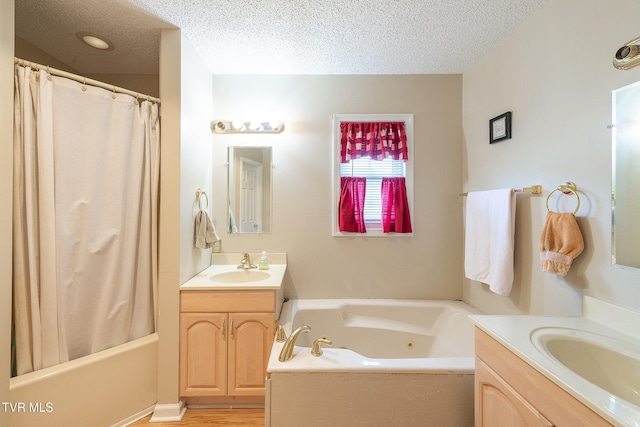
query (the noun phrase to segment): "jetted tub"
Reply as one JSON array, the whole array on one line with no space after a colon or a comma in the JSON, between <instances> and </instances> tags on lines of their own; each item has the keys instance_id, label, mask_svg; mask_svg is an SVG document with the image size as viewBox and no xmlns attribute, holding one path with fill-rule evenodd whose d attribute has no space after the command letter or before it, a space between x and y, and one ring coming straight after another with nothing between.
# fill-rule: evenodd
<instances>
[{"instance_id":1,"label":"jetted tub","mask_svg":"<svg viewBox=\"0 0 640 427\"><path fill-rule=\"evenodd\" d=\"M315 426L469 426L473 425L474 370L474 330L468 314L482 314L465 303L454 301L371 300L291 300L284 304L280 320L287 334L304 324L311 328L310 332L299 335L292 360L280 363L277 358L284 343L274 342L268 366L267 392L265 406L266 426L283 427L304 425ZM319 338L332 340L333 346L322 346L323 354L318 357L311 354L312 341Z\"/></svg>"}]
</instances>

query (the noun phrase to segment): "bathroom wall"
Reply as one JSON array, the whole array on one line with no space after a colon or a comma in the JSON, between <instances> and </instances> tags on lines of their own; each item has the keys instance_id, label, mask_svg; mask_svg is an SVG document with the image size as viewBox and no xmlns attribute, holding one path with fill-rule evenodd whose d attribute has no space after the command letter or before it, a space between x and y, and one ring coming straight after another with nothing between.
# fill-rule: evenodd
<instances>
[{"instance_id":1,"label":"bathroom wall","mask_svg":"<svg viewBox=\"0 0 640 427\"><path fill-rule=\"evenodd\" d=\"M24 39L14 34L15 40L15 56L19 58L35 62L75 74L79 74L77 70L61 61L57 58L38 48Z\"/></svg>"},{"instance_id":2,"label":"bathroom wall","mask_svg":"<svg viewBox=\"0 0 640 427\"><path fill-rule=\"evenodd\" d=\"M180 283L184 282L211 264L211 249L202 250L195 247L194 231L195 217L198 211L195 189L200 188L205 190L211 206L212 182L212 133L210 129L210 123L212 119L212 100L208 95L212 89L212 81L210 72L189 42L183 38L181 45L181 90L180 184ZM203 195L201 203L203 209L208 205Z\"/></svg>"},{"instance_id":3,"label":"bathroom wall","mask_svg":"<svg viewBox=\"0 0 640 427\"><path fill-rule=\"evenodd\" d=\"M172 418L178 416L182 410L178 394L179 338L179 285L210 265L212 249L204 250L196 249L194 245L194 221L197 210L195 189L200 187L207 192L211 206L212 182L212 150L210 124L212 115L211 88L211 75L192 46L179 30L163 30L161 42L160 83L162 122L162 135L161 154L162 158L160 222L158 304L159 309L157 324L159 339L158 382L158 404L153 416L159 421L164 417ZM204 209L206 203L203 197L202 205Z\"/></svg>"},{"instance_id":4,"label":"bathroom wall","mask_svg":"<svg viewBox=\"0 0 640 427\"><path fill-rule=\"evenodd\" d=\"M13 158L13 88L14 26L14 0L0 0L0 198L5 201L11 200L12 190ZM8 344L11 340L12 262L12 203L4 203L0 204L0 259L0 342L4 343L0 347L0 402L9 402L10 363L11 359ZM9 425L9 414L0 406L0 426Z\"/></svg>"},{"instance_id":5,"label":"bathroom wall","mask_svg":"<svg viewBox=\"0 0 640 427\"><path fill-rule=\"evenodd\" d=\"M640 271L611 267L611 132L607 127L611 122L611 91L640 79L640 67L626 71L615 70L611 63L618 47L640 35L637 19L640 13L640 3L633 0L550 0L548 4L463 76L463 126L464 134L462 164L463 189L467 191L541 184L545 190L542 195L517 194L515 281L511 295L504 297L491 293L486 286L464 279L464 298L479 309L491 313L581 314L582 295L587 295L640 311ZM575 261L568 275L564 278L540 272L538 244L546 213L545 201L549 192L565 181L574 181L578 187L581 203L577 216L585 241L585 250ZM488 120L507 111L513 111L513 139L489 145ZM574 210L575 201L563 195L565 209Z\"/></svg>"},{"instance_id":6,"label":"bathroom wall","mask_svg":"<svg viewBox=\"0 0 640 427\"><path fill-rule=\"evenodd\" d=\"M213 80L213 119L256 118L263 117L284 120L286 130L280 135L213 135L213 211L218 224L224 224L227 216L226 163L228 145L273 145L273 228L271 234L251 235L228 235L220 225L224 252L261 251L287 252L289 266L285 281L285 296L292 298L414 298L461 299L462 242L461 159L461 75L253 76L215 76ZM414 212L412 237L332 237L332 117L336 113L414 113Z\"/></svg>"}]
</instances>

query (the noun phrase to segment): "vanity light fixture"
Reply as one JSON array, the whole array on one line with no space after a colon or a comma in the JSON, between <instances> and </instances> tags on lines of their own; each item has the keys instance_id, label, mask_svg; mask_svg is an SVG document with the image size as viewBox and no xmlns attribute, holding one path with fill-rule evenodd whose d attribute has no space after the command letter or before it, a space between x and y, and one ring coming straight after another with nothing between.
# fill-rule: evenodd
<instances>
[{"instance_id":1,"label":"vanity light fixture","mask_svg":"<svg viewBox=\"0 0 640 427\"><path fill-rule=\"evenodd\" d=\"M613 66L618 69L625 70L629 69L638 65L640 65L640 37L635 39L628 42L617 50L614 56L613 62Z\"/></svg>"},{"instance_id":2,"label":"vanity light fixture","mask_svg":"<svg viewBox=\"0 0 640 427\"><path fill-rule=\"evenodd\" d=\"M219 120L215 120L211 122L211 128L214 133L224 134L243 133L281 133L285 127L284 123L280 121L253 121Z\"/></svg>"}]
</instances>

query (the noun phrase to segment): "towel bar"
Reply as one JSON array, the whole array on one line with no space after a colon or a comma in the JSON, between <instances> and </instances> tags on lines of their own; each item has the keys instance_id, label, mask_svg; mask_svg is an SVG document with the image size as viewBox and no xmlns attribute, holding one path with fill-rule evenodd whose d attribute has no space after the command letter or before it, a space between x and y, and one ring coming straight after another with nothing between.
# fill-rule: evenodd
<instances>
[{"instance_id":1,"label":"towel bar","mask_svg":"<svg viewBox=\"0 0 640 427\"><path fill-rule=\"evenodd\" d=\"M540 194L542 193L542 189L541 185L533 185L533 186L521 188L522 189L514 189L514 192L519 193L523 193ZM465 192L466 193L461 193L460 196L466 196L469 194Z\"/></svg>"}]
</instances>

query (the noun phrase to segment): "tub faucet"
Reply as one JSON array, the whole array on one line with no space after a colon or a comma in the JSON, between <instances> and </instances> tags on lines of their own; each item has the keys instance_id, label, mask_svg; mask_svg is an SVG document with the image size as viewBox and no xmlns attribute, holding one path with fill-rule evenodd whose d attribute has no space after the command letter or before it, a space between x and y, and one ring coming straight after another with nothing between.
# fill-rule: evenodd
<instances>
[{"instance_id":1,"label":"tub faucet","mask_svg":"<svg viewBox=\"0 0 640 427\"><path fill-rule=\"evenodd\" d=\"M320 344L328 345L330 346L332 345L332 341L327 339L323 337L323 338L316 339L313 344L312 350L311 353L312 355L318 357L322 355L323 353L322 348L321 350Z\"/></svg>"},{"instance_id":2,"label":"tub faucet","mask_svg":"<svg viewBox=\"0 0 640 427\"><path fill-rule=\"evenodd\" d=\"M278 321L276 318L275 322L276 326L276 342L285 342L287 338L284 329Z\"/></svg>"},{"instance_id":3,"label":"tub faucet","mask_svg":"<svg viewBox=\"0 0 640 427\"><path fill-rule=\"evenodd\" d=\"M290 360L293 356L293 352L297 338L303 332L309 332L311 329L308 325L303 325L294 330L284 344L278 358L279 362L284 362Z\"/></svg>"},{"instance_id":4,"label":"tub faucet","mask_svg":"<svg viewBox=\"0 0 640 427\"><path fill-rule=\"evenodd\" d=\"M257 268L257 266L251 263L250 257L249 253L244 253L243 258L240 264L237 268L246 270L250 269Z\"/></svg>"}]
</instances>

